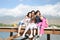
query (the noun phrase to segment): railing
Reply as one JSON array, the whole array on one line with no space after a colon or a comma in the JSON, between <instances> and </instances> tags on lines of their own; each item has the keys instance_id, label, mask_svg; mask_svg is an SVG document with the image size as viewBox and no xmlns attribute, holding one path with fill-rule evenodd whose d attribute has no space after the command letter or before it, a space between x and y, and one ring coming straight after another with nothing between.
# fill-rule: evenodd
<instances>
[{"instance_id":1,"label":"railing","mask_svg":"<svg viewBox=\"0 0 60 40\"><path fill-rule=\"evenodd\" d=\"M10 37L7 38L10 39L10 40L18 37L17 35L13 35L13 32L18 32L18 28L16 27L0 27L0 32L10 32ZM59 35L60 33L60 28L47 28L43 29L46 31L44 31L46 35L47 33L47 40L50 40L50 34L55 34ZM20 32L21 34L22 36L23 31L24 33L25 27L22 27L20 31L22 32ZM36 34L37 33L37 29L32 29L35 30L36 30ZM30 29L29 31L26 33L30 33ZM32 38L30 38L30 40L34 39Z\"/></svg>"}]
</instances>

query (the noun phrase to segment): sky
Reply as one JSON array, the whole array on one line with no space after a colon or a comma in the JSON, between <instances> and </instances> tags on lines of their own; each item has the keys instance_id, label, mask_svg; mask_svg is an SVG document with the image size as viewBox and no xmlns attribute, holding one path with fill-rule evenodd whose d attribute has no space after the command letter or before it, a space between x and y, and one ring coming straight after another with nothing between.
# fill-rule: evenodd
<instances>
[{"instance_id":1,"label":"sky","mask_svg":"<svg viewBox=\"0 0 60 40\"><path fill-rule=\"evenodd\" d=\"M37 11L35 10L40 10L42 15L47 15L56 16L60 16L60 0L0 0L0 16L11 15L11 16L15 16L26 15L29 11L33 10Z\"/></svg>"}]
</instances>

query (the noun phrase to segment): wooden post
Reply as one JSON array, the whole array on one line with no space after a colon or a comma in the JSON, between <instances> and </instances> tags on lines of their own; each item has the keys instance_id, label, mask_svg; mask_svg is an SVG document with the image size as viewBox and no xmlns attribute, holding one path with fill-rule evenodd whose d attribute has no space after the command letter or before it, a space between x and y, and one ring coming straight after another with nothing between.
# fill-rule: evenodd
<instances>
[{"instance_id":1,"label":"wooden post","mask_svg":"<svg viewBox=\"0 0 60 40\"><path fill-rule=\"evenodd\" d=\"M13 35L13 32L10 32L10 37L14 36ZM14 39L9 39L12 40Z\"/></svg>"},{"instance_id":2,"label":"wooden post","mask_svg":"<svg viewBox=\"0 0 60 40\"><path fill-rule=\"evenodd\" d=\"M13 36L13 32L10 32L10 37Z\"/></svg>"},{"instance_id":3,"label":"wooden post","mask_svg":"<svg viewBox=\"0 0 60 40\"><path fill-rule=\"evenodd\" d=\"M50 34L47 34L47 40L50 40Z\"/></svg>"}]
</instances>

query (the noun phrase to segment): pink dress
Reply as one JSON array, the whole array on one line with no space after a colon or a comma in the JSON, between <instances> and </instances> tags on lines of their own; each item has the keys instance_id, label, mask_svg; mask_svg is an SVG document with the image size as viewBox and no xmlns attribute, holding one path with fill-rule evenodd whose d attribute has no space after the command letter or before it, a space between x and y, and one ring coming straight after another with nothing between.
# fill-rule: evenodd
<instances>
[{"instance_id":1,"label":"pink dress","mask_svg":"<svg viewBox=\"0 0 60 40\"><path fill-rule=\"evenodd\" d=\"M48 24L46 22L46 18L44 18L43 17L42 22L38 23L37 26L40 27L40 32L38 33L43 34L44 34L44 28L47 28L48 26Z\"/></svg>"}]
</instances>

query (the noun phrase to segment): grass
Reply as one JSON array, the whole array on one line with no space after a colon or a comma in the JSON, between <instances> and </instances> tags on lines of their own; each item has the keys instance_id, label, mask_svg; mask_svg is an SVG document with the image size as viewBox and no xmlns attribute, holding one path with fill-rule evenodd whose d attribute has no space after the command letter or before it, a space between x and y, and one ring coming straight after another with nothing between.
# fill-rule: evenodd
<instances>
[{"instance_id":1,"label":"grass","mask_svg":"<svg viewBox=\"0 0 60 40\"><path fill-rule=\"evenodd\" d=\"M53 26L60 27L60 25L56 24L50 24L49 27Z\"/></svg>"},{"instance_id":2,"label":"grass","mask_svg":"<svg viewBox=\"0 0 60 40\"><path fill-rule=\"evenodd\" d=\"M2 26L7 27L5 26L9 27L13 27L15 25L13 24L6 24L0 23L0 27L4 27ZM50 24L49 27L53 26L60 27L60 25L56 24ZM17 23L16 25L18 25Z\"/></svg>"},{"instance_id":3,"label":"grass","mask_svg":"<svg viewBox=\"0 0 60 40\"><path fill-rule=\"evenodd\" d=\"M0 23L0 27L1 27L5 26L3 27L9 26L10 27L14 25L10 24L6 24Z\"/></svg>"}]
</instances>

